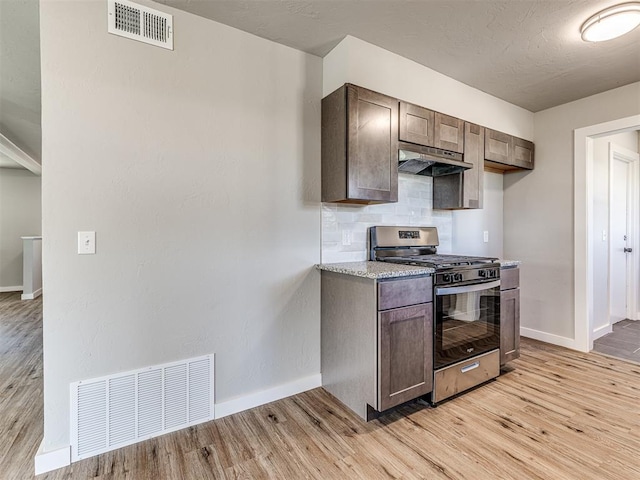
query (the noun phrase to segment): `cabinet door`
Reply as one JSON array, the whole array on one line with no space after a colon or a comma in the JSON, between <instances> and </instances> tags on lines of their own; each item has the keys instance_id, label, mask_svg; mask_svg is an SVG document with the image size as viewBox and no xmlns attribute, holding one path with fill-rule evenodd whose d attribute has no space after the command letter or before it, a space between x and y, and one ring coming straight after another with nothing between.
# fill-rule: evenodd
<instances>
[{"instance_id":1,"label":"cabinet door","mask_svg":"<svg viewBox=\"0 0 640 480\"><path fill-rule=\"evenodd\" d=\"M435 112L434 125L434 147L443 149L460 153L464 153L464 121L458 118Z\"/></svg>"},{"instance_id":2,"label":"cabinet door","mask_svg":"<svg viewBox=\"0 0 640 480\"><path fill-rule=\"evenodd\" d=\"M398 162L398 100L360 87L349 85L347 100L348 131L347 154L348 198L365 202L397 202Z\"/></svg>"},{"instance_id":3,"label":"cabinet door","mask_svg":"<svg viewBox=\"0 0 640 480\"><path fill-rule=\"evenodd\" d=\"M433 349L432 303L418 305L391 310L379 313L378 352L378 385L379 393L378 410L382 411L431 392L433 383Z\"/></svg>"},{"instance_id":4,"label":"cabinet door","mask_svg":"<svg viewBox=\"0 0 640 480\"><path fill-rule=\"evenodd\" d=\"M529 141L515 137L513 139L514 142L513 151L514 156L512 164L516 166L527 169L534 169L534 144Z\"/></svg>"},{"instance_id":5,"label":"cabinet door","mask_svg":"<svg viewBox=\"0 0 640 480\"><path fill-rule=\"evenodd\" d=\"M416 144L427 146L434 146L434 111L405 102L400 102L399 107L399 140Z\"/></svg>"},{"instance_id":6,"label":"cabinet door","mask_svg":"<svg viewBox=\"0 0 640 480\"><path fill-rule=\"evenodd\" d=\"M500 364L502 365L519 357L520 335L520 291L518 287L514 289L501 291L500 332Z\"/></svg>"},{"instance_id":7,"label":"cabinet door","mask_svg":"<svg viewBox=\"0 0 640 480\"><path fill-rule=\"evenodd\" d=\"M496 162L508 165L511 164L513 156L512 151L512 136L501 132L485 128L485 159Z\"/></svg>"},{"instance_id":8,"label":"cabinet door","mask_svg":"<svg viewBox=\"0 0 640 480\"><path fill-rule=\"evenodd\" d=\"M467 162L473 164L473 168L464 171L463 176L463 208L479 209L483 208L483 203L484 159L484 127L470 123L465 122L464 159Z\"/></svg>"}]
</instances>

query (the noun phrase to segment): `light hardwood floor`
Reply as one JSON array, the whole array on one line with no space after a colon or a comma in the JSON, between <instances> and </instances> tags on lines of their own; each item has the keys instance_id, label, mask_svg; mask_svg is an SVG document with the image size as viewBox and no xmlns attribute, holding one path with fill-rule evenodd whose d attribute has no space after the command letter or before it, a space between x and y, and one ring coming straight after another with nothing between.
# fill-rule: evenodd
<instances>
[{"instance_id":1,"label":"light hardwood floor","mask_svg":"<svg viewBox=\"0 0 640 480\"><path fill-rule=\"evenodd\" d=\"M434 408L419 404L407 405L373 422L364 423L323 390L317 389L251 410L89 459L37 478L42 479L296 479L521 479L640 480L640 366L596 354L583 354L533 341L522 341L522 357L513 363L513 368L497 380ZM33 456L42 435L40 360L40 325L35 321L15 322L1 312L7 298L0 295L0 381L3 396L0 405L0 479L33 478ZM31 308L12 306L20 316Z\"/></svg>"}]
</instances>

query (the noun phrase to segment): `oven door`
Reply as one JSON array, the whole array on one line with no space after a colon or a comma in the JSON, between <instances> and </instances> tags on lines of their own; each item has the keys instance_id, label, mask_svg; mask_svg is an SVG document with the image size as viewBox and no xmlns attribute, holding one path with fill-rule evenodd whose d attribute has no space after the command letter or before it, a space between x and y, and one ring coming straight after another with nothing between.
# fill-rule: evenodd
<instances>
[{"instance_id":1,"label":"oven door","mask_svg":"<svg viewBox=\"0 0 640 480\"><path fill-rule=\"evenodd\" d=\"M434 288L435 298L434 368L438 369L492 350L500 348L500 281L493 281L479 284Z\"/></svg>"}]
</instances>

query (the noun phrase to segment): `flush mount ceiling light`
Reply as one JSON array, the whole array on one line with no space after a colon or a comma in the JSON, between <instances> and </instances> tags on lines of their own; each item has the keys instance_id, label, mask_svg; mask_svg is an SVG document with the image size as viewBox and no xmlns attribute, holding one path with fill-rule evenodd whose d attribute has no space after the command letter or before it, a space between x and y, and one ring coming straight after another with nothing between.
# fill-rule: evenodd
<instances>
[{"instance_id":1,"label":"flush mount ceiling light","mask_svg":"<svg viewBox=\"0 0 640 480\"><path fill-rule=\"evenodd\" d=\"M580 30L583 41L596 42L609 40L623 35L635 29L640 23L640 2L631 2L610 7L599 12L591 17L582 25Z\"/></svg>"}]
</instances>

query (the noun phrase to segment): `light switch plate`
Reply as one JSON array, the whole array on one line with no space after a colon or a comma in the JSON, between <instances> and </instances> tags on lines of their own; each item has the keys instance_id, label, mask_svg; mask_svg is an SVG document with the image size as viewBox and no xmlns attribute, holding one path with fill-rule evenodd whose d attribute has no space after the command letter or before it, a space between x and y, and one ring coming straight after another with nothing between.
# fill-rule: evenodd
<instances>
[{"instance_id":1,"label":"light switch plate","mask_svg":"<svg viewBox=\"0 0 640 480\"><path fill-rule=\"evenodd\" d=\"M96 254L96 238L95 231L83 231L78 233L78 254Z\"/></svg>"},{"instance_id":2,"label":"light switch plate","mask_svg":"<svg viewBox=\"0 0 640 480\"><path fill-rule=\"evenodd\" d=\"M483 239L484 243L488 243L489 241L489 231L484 231L483 234Z\"/></svg>"}]
</instances>

